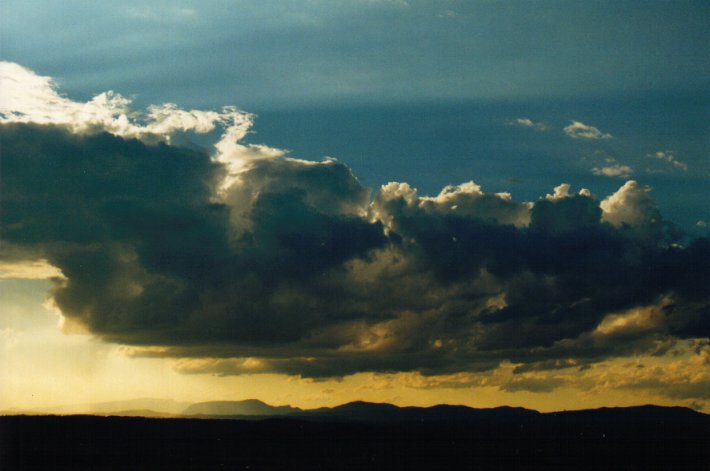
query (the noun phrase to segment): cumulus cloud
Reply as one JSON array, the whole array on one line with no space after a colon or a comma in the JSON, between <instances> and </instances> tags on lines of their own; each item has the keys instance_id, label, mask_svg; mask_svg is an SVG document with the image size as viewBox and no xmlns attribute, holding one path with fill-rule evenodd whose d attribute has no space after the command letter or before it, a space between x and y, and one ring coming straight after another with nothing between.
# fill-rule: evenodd
<instances>
[{"instance_id":1,"label":"cumulus cloud","mask_svg":"<svg viewBox=\"0 0 710 471\"><path fill-rule=\"evenodd\" d=\"M676 169L684 171L688 171L688 165L685 163L677 159L674 151L670 150L666 150L664 151L658 151L652 154L648 154L647 157L661 161L666 163Z\"/></svg>"},{"instance_id":2,"label":"cumulus cloud","mask_svg":"<svg viewBox=\"0 0 710 471\"><path fill-rule=\"evenodd\" d=\"M232 133L247 129L251 124L251 116L232 107L225 107L221 112L193 110L183 110L172 104L153 106L143 113L130 110L131 100L111 91L102 93L83 103L74 101L59 94L56 90L56 85L50 77L39 76L32 71L15 63L0 60L0 123L28 123L62 125L74 133L105 131L117 136L141 139L148 142L157 140L169 142L172 134L178 132L208 133L214 130L217 125L230 127Z\"/></svg>"},{"instance_id":3,"label":"cumulus cloud","mask_svg":"<svg viewBox=\"0 0 710 471\"><path fill-rule=\"evenodd\" d=\"M660 213L650 195L651 188L640 185L635 180L629 180L616 192L603 200L600 204L603 220L617 227L624 225L635 227L646 227L650 225L655 225L661 222L662 218Z\"/></svg>"},{"instance_id":4,"label":"cumulus cloud","mask_svg":"<svg viewBox=\"0 0 710 471\"><path fill-rule=\"evenodd\" d=\"M528 118L518 118L509 121L505 124L512 126L516 126L528 128L533 129L537 131L545 131L549 130L549 126L543 122L537 122L532 120Z\"/></svg>"},{"instance_id":5,"label":"cumulus cloud","mask_svg":"<svg viewBox=\"0 0 710 471\"><path fill-rule=\"evenodd\" d=\"M596 140L605 139L610 139L613 137L611 134L602 132L597 128L578 121L572 121L569 125L563 128L564 132L570 137L576 139Z\"/></svg>"},{"instance_id":6,"label":"cumulus cloud","mask_svg":"<svg viewBox=\"0 0 710 471\"><path fill-rule=\"evenodd\" d=\"M632 168L627 165L616 164L610 166L600 167L596 167L592 169L592 174L599 176L603 176L619 178L625 179L631 176L633 172Z\"/></svg>"},{"instance_id":7,"label":"cumulus cloud","mask_svg":"<svg viewBox=\"0 0 710 471\"><path fill-rule=\"evenodd\" d=\"M3 203L0 208L3 241L25 260L47 260L38 266L57 269L51 300L71 326L82 326L102 339L130 346L129 355L179 358L178 370L187 373L232 374L274 372L316 377L338 376L367 371L453 375L495 369L505 360L519 365L554 364L555 360L587 364L631 352L657 352L663 339L690 339L710 336L710 241L701 238L680 246L649 196L649 189L630 181L602 201L585 188L575 193L567 183L534 202L516 202L509 193L488 193L472 181L446 187L436 196L424 196L407 183L391 182L371 194L345 165L331 158L318 162L299 160L281 150L239 142L250 130L252 117L240 112L211 122L224 130L213 152L173 145L166 138L146 139L147 134L116 126L115 119L68 118L62 113L84 105L46 94L50 81L39 78L46 102L16 110L3 105L2 142ZM174 124L198 115L163 106L167 116L139 125L158 137L198 128ZM531 377L508 386L509 390L548 388Z\"/></svg>"}]
</instances>

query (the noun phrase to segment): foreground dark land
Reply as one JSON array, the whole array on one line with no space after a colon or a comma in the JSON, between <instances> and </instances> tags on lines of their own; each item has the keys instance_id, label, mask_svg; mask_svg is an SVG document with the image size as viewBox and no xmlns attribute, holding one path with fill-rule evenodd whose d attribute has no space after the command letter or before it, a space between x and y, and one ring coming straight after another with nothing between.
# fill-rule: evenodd
<instances>
[{"instance_id":1,"label":"foreground dark land","mask_svg":"<svg viewBox=\"0 0 710 471\"><path fill-rule=\"evenodd\" d=\"M416 417L413 413L377 419L359 420L355 417L268 418L260 420L161 419L82 416L0 416L0 469L330 469L654 469L710 469L710 416L679 408L638 407L544 414L518 409L495 409L458 418L445 409Z\"/></svg>"}]
</instances>

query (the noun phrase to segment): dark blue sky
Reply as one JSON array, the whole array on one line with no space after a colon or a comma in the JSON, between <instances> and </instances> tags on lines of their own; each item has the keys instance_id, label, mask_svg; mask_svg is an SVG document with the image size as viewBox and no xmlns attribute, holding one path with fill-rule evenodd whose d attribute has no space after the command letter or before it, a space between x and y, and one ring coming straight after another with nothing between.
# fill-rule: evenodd
<instances>
[{"instance_id":1,"label":"dark blue sky","mask_svg":"<svg viewBox=\"0 0 710 471\"><path fill-rule=\"evenodd\" d=\"M100 2L69 0L61 1L4 1L2 31L3 57L64 81L67 91L88 94L112 88L148 100L179 102L185 106L220 106L227 100L248 108L300 106L306 103L335 104L436 101L444 99L509 99L596 96L630 93L707 90L709 5L702 1L653 2L643 1L435 1L361 0L339 1L148 1Z\"/></svg>"},{"instance_id":2,"label":"dark blue sky","mask_svg":"<svg viewBox=\"0 0 710 471\"><path fill-rule=\"evenodd\" d=\"M707 231L695 222L710 222L707 188L710 177L709 103L710 9L708 2L570 1L296 1L114 2L3 1L0 35L2 59L16 62L57 80L63 93L81 101L108 89L133 97L139 106L168 102L202 109L234 104L259 116L250 141L290 149L299 157L317 159L330 155L349 165L363 182L373 187L393 180L409 182L425 193L437 193L442 186L472 179L489 191L510 191L515 199L536 199L561 182L587 187L600 196L611 193L630 177L650 186L663 213L690 231ZM574 121L596 128L609 139L573 139L562 130ZM532 127L515 123L522 118L531 120Z\"/></svg>"}]
</instances>

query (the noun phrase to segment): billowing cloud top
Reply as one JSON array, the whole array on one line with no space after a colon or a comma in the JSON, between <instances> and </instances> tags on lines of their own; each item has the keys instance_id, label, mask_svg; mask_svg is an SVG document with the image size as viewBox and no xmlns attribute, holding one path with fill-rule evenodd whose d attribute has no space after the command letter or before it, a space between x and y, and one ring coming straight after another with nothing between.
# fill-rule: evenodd
<instances>
[{"instance_id":1,"label":"billowing cloud top","mask_svg":"<svg viewBox=\"0 0 710 471\"><path fill-rule=\"evenodd\" d=\"M4 122L47 124L63 125L75 133L105 131L118 136L140 138L144 140L155 139L169 141L170 135L176 131L206 133L214 130L217 124L239 125L247 123L250 115L238 112L234 107L226 107L222 112L190 110L186 111L169 104L151 107L146 113L140 114L131 111L129 107L131 101L121 95L110 92L101 93L86 103L77 103L58 94L50 77L39 76L18 64L2 61L0 65L0 88L2 92L0 103L0 116Z\"/></svg>"},{"instance_id":2,"label":"billowing cloud top","mask_svg":"<svg viewBox=\"0 0 710 471\"><path fill-rule=\"evenodd\" d=\"M185 370L222 373L279 372L316 377L337 376L364 371L419 371L426 374L486 370L508 360L533 368L547 365L592 362L611 356L655 351L662 342L710 336L710 240L700 238L683 245L672 225L662 219L646 187L631 180L602 201L585 188L574 194L565 183L536 202L515 202L508 193L486 193L473 182L447 187L436 197L422 196L407 183L388 183L372 196L345 165L332 159L319 162L299 160L278 149L239 143L253 123L250 115L229 107L220 112L185 111L168 104L137 114L120 95L103 94L84 104L58 95L50 80L8 62L0 68L3 82L2 111L2 256L13 263L42 261L61 271L50 296L70 327L81 327L104 339L132 346L132 354L192 358ZM219 126L224 132L213 152L170 144L175 132L208 132ZM574 133L595 133L574 125Z\"/></svg>"}]
</instances>

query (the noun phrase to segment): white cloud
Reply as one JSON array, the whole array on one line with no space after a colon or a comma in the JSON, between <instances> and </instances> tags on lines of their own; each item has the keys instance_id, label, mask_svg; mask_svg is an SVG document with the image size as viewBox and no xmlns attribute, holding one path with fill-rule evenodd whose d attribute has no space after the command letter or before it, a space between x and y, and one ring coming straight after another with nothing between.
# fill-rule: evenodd
<instances>
[{"instance_id":1,"label":"white cloud","mask_svg":"<svg viewBox=\"0 0 710 471\"><path fill-rule=\"evenodd\" d=\"M676 168L685 171L689 170L687 164L677 159L674 151L670 150L666 150L664 151L658 151L652 154L648 154L647 157L652 158L663 161L671 165Z\"/></svg>"},{"instance_id":2,"label":"white cloud","mask_svg":"<svg viewBox=\"0 0 710 471\"><path fill-rule=\"evenodd\" d=\"M567 183L564 183L554 188L554 193L545 195L547 200L553 201L565 198L570 197L569 190L571 185Z\"/></svg>"},{"instance_id":3,"label":"white cloud","mask_svg":"<svg viewBox=\"0 0 710 471\"><path fill-rule=\"evenodd\" d=\"M2 61L0 67L0 123L29 123L62 125L77 133L104 131L121 137L136 138L146 141L169 141L172 134L179 132L207 133L213 131L216 126L245 128L251 124L250 116L234 107L226 107L221 111L182 110L172 103L149 107L146 113L130 110L131 100L111 91L100 93L86 103L74 101L59 94L51 77L38 76L32 71L14 63Z\"/></svg>"},{"instance_id":4,"label":"white cloud","mask_svg":"<svg viewBox=\"0 0 710 471\"><path fill-rule=\"evenodd\" d=\"M546 131L549 129L548 125L543 122L536 122L528 118L516 118L515 120L511 120L506 123L511 126L516 126L529 128L538 131Z\"/></svg>"},{"instance_id":5,"label":"white cloud","mask_svg":"<svg viewBox=\"0 0 710 471\"><path fill-rule=\"evenodd\" d=\"M545 197L546 200L551 201L555 201L564 199L569 198L573 196L570 192L571 185L567 183L562 183L553 189L553 194L547 194ZM583 187L578 193L580 195L586 197L592 197L591 191Z\"/></svg>"},{"instance_id":6,"label":"white cloud","mask_svg":"<svg viewBox=\"0 0 710 471\"><path fill-rule=\"evenodd\" d=\"M597 128L578 121L572 121L572 123L563 129L568 136L575 139L587 139L591 140L606 139L610 139L614 136L608 133L604 133Z\"/></svg>"},{"instance_id":7,"label":"white cloud","mask_svg":"<svg viewBox=\"0 0 710 471\"><path fill-rule=\"evenodd\" d=\"M635 226L653 225L658 223L661 219L660 214L655 204L649 195L650 188L643 187L633 180L629 180L616 192L605 199L599 204L602 211L602 220L618 227L625 224Z\"/></svg>"},{"instance_id":8,"label":"white cloud","mask_svg":"<svg viewBox=\"0 0 710 471\"><path fill-rule=\"evenodd\" d=\"M253 124L253 115L242 111L233 106L224 106L221 111L201 110L185 110L169 103L150 107L145 111L131 110L131 100L111 91L100 93L86 103L74 101L56 92L56 85L50 77L41 76L26 68L12 62L0 61L0 123L25 123L50 124L64 126L74 133L92 133L104 131L120 137L140 139L145 142L170 142L172 136L178 133L193 132L199 134L210 133L218 127L224 129L221 138L215 145L216 151L214 159L225 165L229 172L221 188L227 188L235 181L248 162L261 158L271 158L284 155L285 151L261 145L244 145L239 143L248 133Z\"/></svg>"},{"instance_id":9,"label":"white cloud","mask_svg":"<svg viewBox=\"0 0 710 471\"><path fill-rule=\"evenodd\" d=\"M602 176L622 178L628 178L633 172L632 168L627 165L616 164L611 166L601 167L596 167L592 169L592 173L598 176Z\"/></svg>"},{"instance_id":10,"label":"white cloud","mask_svg":"<svg viewBox=\"0 0 710 471\"><path fill-rule=\"evenodd\" d=\"M519 203L513 202L510 193L485 193L477 183L471 181L458 185L447 185L436 197L424 196L419 196L416 189L412 188L409 184L392 182L381 187L370 209L371 219L380 221L389 229L393 229L393 222L401 213L412 214L419 213L443 215L451 214L461 217L473 217L485 220L495 220L499 224L508 224L520 227L529 225L532 203L526 202ZM391 202L401 200L406 203L405 207L390 207Z\"/></svg>"}]
</instances>

